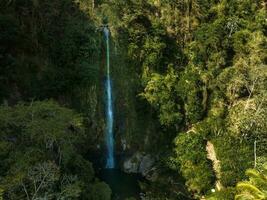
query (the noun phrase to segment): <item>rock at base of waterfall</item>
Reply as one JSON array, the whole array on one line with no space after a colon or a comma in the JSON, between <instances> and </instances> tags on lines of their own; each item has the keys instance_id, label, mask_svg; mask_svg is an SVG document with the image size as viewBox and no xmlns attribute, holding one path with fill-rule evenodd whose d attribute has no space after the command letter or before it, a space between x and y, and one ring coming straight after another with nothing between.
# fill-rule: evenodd
<instances>
[{"instance_id":1,"label":"rock at base of waterfall","mask_svg":"<svg viewBox=\"0 0 267 200\"><path fill-rule=\"evenodd\" d=\"M139 169L139 166L141 161L143 157L143 155L142 154L138 152L139 153L134 154L133 156L129 158L124 161L123 166L123 170L127 173L138 173Z\"/></svg>"},{"instance_id":2,"label":"rock at base of waterfall","mask_svg":"<svg viewBox=\"0 0 267 200\"><path fill-rule=\"evenodd\" d=\"M155 166L153 169L153 167L155 163L155 158L154 158L149 154L148 154L137 152L132 156L124 161L123 166L123 170L127 173L139 173L141 174L148 179L155 179L156 177L155 172L156 170Z\"/></svg>"},{"instance_id":3,"label":"rock at base of waterfall","mask_svg":"<svg viewBox=\"0 0 267 200\"><path fill-rule=\"evenodd\" d=\"M155 160L152 156L148 154L148 155L143 156L143 157L140 164L139 169L139 173L140 173L144 176L146 176L151 170L155 162Z\"/></svg>"}]
</instances>

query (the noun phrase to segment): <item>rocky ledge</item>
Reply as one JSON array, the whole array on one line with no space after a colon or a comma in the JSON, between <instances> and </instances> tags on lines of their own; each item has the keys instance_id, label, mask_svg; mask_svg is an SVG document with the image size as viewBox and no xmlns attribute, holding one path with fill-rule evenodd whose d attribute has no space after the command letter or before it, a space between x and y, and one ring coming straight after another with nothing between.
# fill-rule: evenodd
<instances>
[{"instance_id":1,"label":"rocky ledge","mask_svg":"<svg viewBox=\"0 0 267 200\"><path fill-rule=\"evenodd\" d=\"M156 160L152 155L144 153L145 152L138 152L126 159L125 160L123 163L123 171L127 173L139 173L147 179L153 181L157 179L157 171L155 165Z\"/></svg>"}]
</instances>

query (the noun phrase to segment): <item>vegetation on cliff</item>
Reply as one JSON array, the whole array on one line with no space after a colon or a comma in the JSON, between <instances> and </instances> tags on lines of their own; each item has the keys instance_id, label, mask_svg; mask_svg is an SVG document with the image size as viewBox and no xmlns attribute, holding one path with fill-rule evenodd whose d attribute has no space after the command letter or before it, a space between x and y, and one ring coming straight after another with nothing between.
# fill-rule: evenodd
<instances>
[{"instance_id":1,"label":"vegetation on cliff","mask_svg":"<svg viewBox=\"0 0 267 200\"><path fill-rule=\"evenodd\" d=\"M104 48L101 27L103 19L107 19L112 36L111 47L111 72L114 86L116 150L124 153L144 152L155 157L156 162L154 168L157 174L156 181L141 183L143 192L148 200L185 199L185 194L181 193L178 181L184 182L188 191L187 198L218 200L235 199L266 199L266 168L264 164L267 160L267 90L267 5L265 0L187 0L182 1L164 0L26 0L2 0L0 4L0 97L1 105L0 111L0 199L76 199L109 200L111 196L110 188L97 178L88 157L101 149L104 140L103 93ZM184 180L177 180L181 175Z\"/></svg>"}]
</instances>

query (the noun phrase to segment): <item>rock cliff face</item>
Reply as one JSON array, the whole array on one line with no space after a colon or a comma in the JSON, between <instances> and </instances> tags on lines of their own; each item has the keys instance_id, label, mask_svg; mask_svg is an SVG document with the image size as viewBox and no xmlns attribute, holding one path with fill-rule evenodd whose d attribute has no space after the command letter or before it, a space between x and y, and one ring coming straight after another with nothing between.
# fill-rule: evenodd
<instances>
[{"instance_id":1,"label":"rock cliff face","mask_svg":"<svg viewBox=\"0 0 267 200\"><path fill-rule=\"evenodd\" d=\"M216 152L214 146L212 142L208 141L206 147L207 154L207 158L211 160L213 164L213 169L216 175L216 189L219 191L223 189L224 188L221 182L221 166L220 162L217 158Z\"/></svg>"},{"instance_id":2,"label":"rock cliff face","mask_svg":"<svg viewBox=\"0 0 267 200\"><path fill-rule=\"evenodd\" d=\"M151 179L156 177L155 172L156 172L155 163L156 160L155 159L152 155L148 154L146 154L143 152L137 152L132 156L126 159L123 163L123 171L127 173L138 173L143 174L141 175L147 178L147 179Z\"/></svg>"}]
</instances>

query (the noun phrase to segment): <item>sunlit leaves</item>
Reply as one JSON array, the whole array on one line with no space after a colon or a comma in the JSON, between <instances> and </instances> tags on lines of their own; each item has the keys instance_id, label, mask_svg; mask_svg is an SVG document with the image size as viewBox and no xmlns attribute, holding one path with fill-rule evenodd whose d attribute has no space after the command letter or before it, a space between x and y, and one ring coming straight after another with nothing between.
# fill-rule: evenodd
<instances>
[{"instance_id":1,"label":"sunlit leaves","mask_svg":"<svg viewBox=\"0 0 267 200\"><path fill-rule=\"evenodd\" d=\"M180 164L180 169L182 174L186 180L186 183L189 189L190 190L195 192L200 193L204 192L211 187L213 179L213 174L208 160L206 156L206 140L198 129L192 128L192 130L185 133L180 133L175 140L175 157L171 159L177 163L179 167Z\"/></svg>"},{"instance_id":2,"label":"sunlit leaves","mask_svg":"<svg viewBox=\"0 0 267 200\"><path fill-rule=\"evenodd\" d=\"M172 68L169 68L169 70L166 76L161 75L156 73L152 74L151 78L149 80L142 96L144 96L150 104L152 104L155 108L159 109L159 118L161 123L167 125L174 124L172 123L178 122L179 123L182 119L181 109L178 101L176 88L177 80L177 76Z\"/></svg>"},{"instance_id":3,"label":"sunlit leaves","mask_svg":"<svg viewBox=\"0 0 267 200\"><path fill-rule=\"evenodd\" d=\"M262 171L258 171L254 169L249 169L246 171L246 175L249 177L249 181L247 181L239 182L236 187L238 192L236 196L235 195L235 200L252 200L256 199L263 200L267 199L267 168L266 164L265 164L262 169Z\"/></svg>"}]
</instances>

